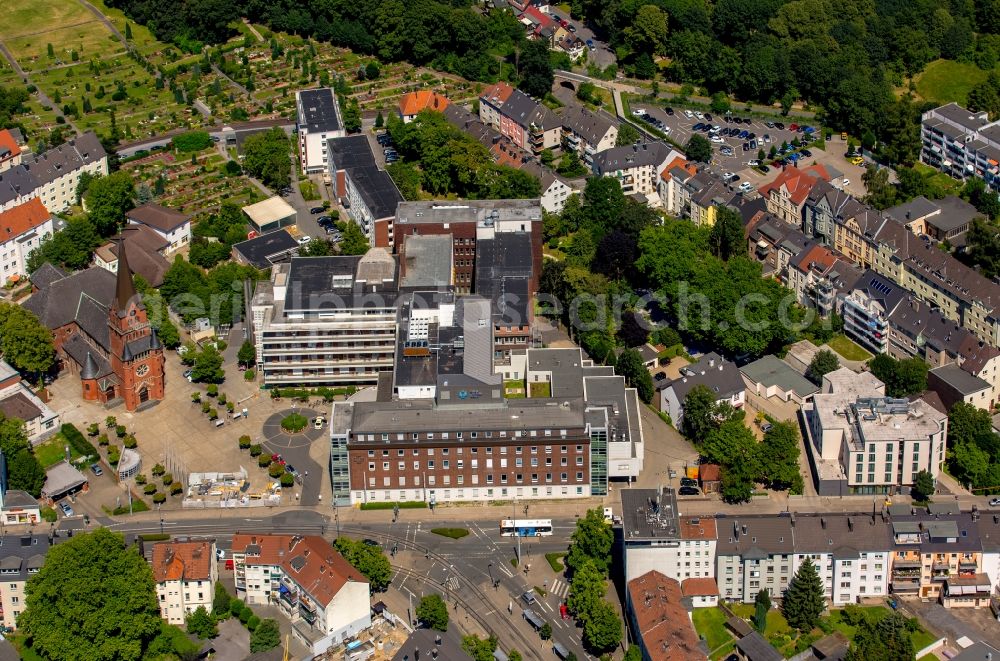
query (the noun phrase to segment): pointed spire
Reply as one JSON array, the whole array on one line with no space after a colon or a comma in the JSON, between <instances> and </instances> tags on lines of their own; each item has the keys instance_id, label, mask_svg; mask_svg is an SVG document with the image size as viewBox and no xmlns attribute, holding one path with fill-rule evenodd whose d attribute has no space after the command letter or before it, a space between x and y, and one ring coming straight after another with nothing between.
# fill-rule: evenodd
<instances>
[{"instance_id":1,"label":"pointed spire","mask_svg":"<svg viewBox=\"0 0 1000 661\"><path fill-rule=\"evenodd\" d=\"M89 350L88 352L85 361L81 371L80 378L85 380L97 378L98 374L98 366L93 356Z\"/></svg>"},{"instance_id":2,"label":"pointed spire","mask_svg":"<svg viewBox=\"0 0 1000 661\"><path fill-rule=\"evenodd\" d=\"M125 242L123 238L119 238L118 245L118 266L115 299L115 308L118 312L123 314L128 307L130 301L137 296L132 277L132 273L129 267L126 255Z\"/></svg>"}]
</instances>

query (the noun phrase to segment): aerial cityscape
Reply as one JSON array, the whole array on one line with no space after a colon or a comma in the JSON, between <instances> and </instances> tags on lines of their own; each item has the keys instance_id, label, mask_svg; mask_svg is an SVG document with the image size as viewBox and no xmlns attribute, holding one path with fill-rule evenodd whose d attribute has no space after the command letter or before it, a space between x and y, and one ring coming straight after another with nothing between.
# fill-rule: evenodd
<instances>
[{"instance_id":1,"label":"aerial cityscape","mask_svg":"<svg viewBox=\"0 0 1000 661\"><path fill-rule=\"evenodd\" d=\"M797 0L297 0L7 0L0 16L0 661L370 661L986 661L1000 657L1000 0L907 3Z\"/></svg>"}]
</instances>

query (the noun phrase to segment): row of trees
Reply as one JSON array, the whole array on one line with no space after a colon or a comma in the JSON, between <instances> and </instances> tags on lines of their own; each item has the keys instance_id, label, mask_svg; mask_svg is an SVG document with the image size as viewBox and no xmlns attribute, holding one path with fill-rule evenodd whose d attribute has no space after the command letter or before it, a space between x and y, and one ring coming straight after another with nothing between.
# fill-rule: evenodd
<instances>
[{"instance_id":1,"label":"row of trees","mask_svg":"<svg viewBox=\"0 0 1000 661\"><path fill-rule=\"evenodd\" d=\"M246 139L243 145L243 167L246 173L259 179L267 186L274 190L284 189L291 184L291 145L288 137L283 129L276 127L268 131L256 134Z\"/></svg>"},{"instance_id":2,"label":"row of trees","mask_svg":"<svg viewBox=\"0 0 1000 661\"><path fill-rule=\"evenodd\" d=\"M334 546L351 565L368 579L372 590L378 592L386 590L392 578L392 568L388 559L379 547L371 545L359 540L355 540L345 537L340 537L335 541Z\"/></svg>"},{"instance_id":3,"label":"row of trees","mask_svg":"<svg viewBox=\"0 0 1000 661\"><path fill-rule=\"evenodd\" d=\"M623 634L621 618L612 604L604 598L608 589L607 578L611 562L611 554L614 536L611 526L605 520L600 509L591 509L577 521L577 525L571 537L571 543L566 559L566 565L571 574L570 587L566 602L569 609L576 617L578 624L583 626L583 642L587 648L598 654L610 651L620 644Z\"/></svg>"},{"instance_id":4,"label":"row of trees","mask_svg":"<svg viewBox=\"0 0 1000 661\"><path fill-rule=\"evenodd\" d=\"M449 123L441 112L424 111L412 122L406 124L392 115L387 124L387 129L404 159L390 165L387 169L406 200L419 199L421 192L436 196L455 194L461 197L476 199L501 199L537 197L540 193L540 182L529 173L494 163L488 150L472 137Z\"/></svg>"},{"instance_id":5,"label":"row of trees","mask_svg":"<svg viewBox=\"0 0 1000 661\"><path fill-rule=\"evenodd\" d=\"M993 431L990 413L971 404L959 401L952 408L949 414L948 429L948 462L949 472L961 482L975 488L995 487L1000 484L1000 436Z\"/></svg>"}]
</instances>

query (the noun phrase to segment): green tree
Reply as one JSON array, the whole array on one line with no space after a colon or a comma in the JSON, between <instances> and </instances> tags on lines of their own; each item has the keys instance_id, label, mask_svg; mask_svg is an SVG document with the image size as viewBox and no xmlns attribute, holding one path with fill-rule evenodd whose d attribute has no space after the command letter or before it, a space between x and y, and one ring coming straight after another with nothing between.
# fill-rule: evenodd
<instances>
[{"instance_id":1,"label":"green tree","mask_svg":"<svg viewBox=\"0 0 1000 661\"><path fill-rule=\"evenodd\" d=\"M93 532L74 535L71 539L50 548L44 566L26 584L26 608L18 620L19 628L30 637L34 651L47 659L119 659L127 661L142 659L150 643L161 633L160 618L151 569L134 546L126 548L122 535L99 528Z\"/></svg>"},{"instance_id":2,"label":"green tree","mask_svg":"<svg viewBox=\"0 0 1000 661\"><path fill-rule=\"evenodd\" d=\"M108 237L118 232L124 221L125 213L134 207L134 183L130 175L124 171L118 171L102 177L97 177L90 182L83 199L91 223L100 237Z\"/></svg>"},{"instance_id":3,"label":"green tree","mask_svg":"<svg viewBox=\"0 0 1000 661\"><path fill-rule=\"evenodd\" d=\"M896 204L896 190L889 182L889 168L883 168L873 165L869 165L862 177L863 182L868 193L864 199L866 203L880 210L888 208Z\"/></svg>"},{"instance_id":4,"label":"green tree","mask_svg":"<svg viewBox=\"0 0 1000 661\"><path fill-rule=\"evenodd\" d=\"M610 229L618 225L626 205L626 199L620 183L615 177L592 177L587 180L584 191L584 214L590 223L601 228Z\"/></svg>"},{"instance_id":5,"label":"green tree","mask_svg":"<svg viewBox=\"0 0 1000 661\"><path fill-rule=\"evenodd\" d=\"M643 658L641 649L637 644L632 644L627 649L623 658L623 661L642 661Z\"/></svg>"},{"instance_id":6,"label":"green tree","mask_svg":"<svg viewBox=\"0 0 1000 661\"><path fill-rule=\"evenodd\" d=\"M974 219L972 225L967 235L967 254L963 260L969 264L978 267L986 278L994 278L1000 275L1000 233L996 226L981 219Z\"/></svg>"},{"instance_id":7,"label":"green tree","mask_svg":"<svg viewBox=\"0 0 1000 661\"><path fill-rule=\"evenodd\" d=\"M519 59L519 66L521 79L518 87L523 91L533 97L541 99L550 93L554 80L554 76L547 43L543 40L533 40L527 42L523 47Z\"/></svg>"},{"instance_id":8,"label":"green tree","mask_svg":"<svg viewBox=\"0 0 1000 661\"><path fill-rule=\"evenodd\" d=\"M686 395L683 404L683 415L681 423L681 431L688 439L696 443L704 440L715 427L714 417L716 398L714 393L706 386L700 384L693 387Z\"/></svg>"},{"instance_id":9,"label":"green tree","mask_svg":"<svg viewBox=\"0 0 1000 661\"><path fill-rule=\"evenodd\" d=\"M368 579L372 591L379 592L386 590L392 578L392 569L388 559L380 548L341 536L335 541L334 546L350 564Z\"/></svg>"},{"instance_id":10,"label":"green tree","mask_svg":"<svg viewBox=\"0 0 1000 661\"><path fill-rule=\"evenodd\" d=\"M462 649L473 658L474 661L493 661L494 657L494 652L498 646L497 636L493 635L484 639L471 634L462 637Z\"/></svg>"},{"instance_id":11,"label":"green tree","mask_svg":"<svg viewBox=\"0 0 1000 661\"><path fill-rule=\"evenodd\" d=\"M647 403L651 402L654 392L654 388L651 375L643 363L642 359L637 350L629 348L624 350L619 356L616 365L616 372L625 378L628 385L637 389L637 393L641 400Z\"/></svg>"},{"instance_id":12,"label":"green tree","mask_svg":"<svg viewBox=\"0 0 1000 661\"><path fill-rule=\"evenodd\" d=\"M248 367L255 363L256 357L256 351L254 345L249 340L245 340L238 351L237 358L239 362L246 367Z\"/></svg>"},{"instance_id":13,"label":"green tree","mask_svg":"<svg viewBox=\"0 0 1000 661\"><path fill-rule=\"evenodd\" d=\"M611 527L604 518L603 513L600 509L595 508L587 511L585 515L577 519L576 527L571 536L571 542L566 560L567 567L575 574L586 562L591 561L602 574L607 574L610 566L612 545L614 540L614 534Z\"/></svg>"},{"instance_id":14,"label":"green tree","mask_svg":"<svg viewBox=\"0 0 1000 661\"><path fill-rule=\"evenodd\" d=\"M13 303L0 302L0 356L18 370L34 374L44 373L51 369L55 361L55 351L51 333L32 312Z\"/></svg>"},{"instance_id":15,"label":"green tree","mask_svg":"<svg viewBox=\"0 0 1000 661\"><path fill-rule=\"evenodd\" d=\"M337 224L342 233L342 239L339 245L341 254L346 255L363 255L371 248L368 239L364 234L356 223L349 221L343 221Z\"/></svg>"},{"instance_id":16,"label":"green tree","mask_svg":"<svg viewBox=\"0 0 1000 661\"><path fill-rule=\"evenodd\" d=\"M648 4L640 7L629 27L624 30L625 43L632 52L638 54L646 53L663 54L667 43L668 21L667 15L659 6Z\"/></svg>"},{"instance_id":17,"label":"green tree","mask_svg":"<svg viewBox=\"0 0 1000 661\"><path fill-rule=\"evenodd\" d=\"M569 610L582 620L590 614L603 599L606 591L606 584L604 575L592 558L587 558L574 569L568 592L566 603Z\"/></svg>"},{"instance_id":18,"label":"green tree","mask_svg":"<svg viewBox=\"0 0 1000 661\"><path fill-rule=\"evenodd\" d=\"M927 501L934 493L935 489L935 482L932 474L926 470L920 470L914 477L914 483L912 489L912 493L913 499L919 502Z\"/></svg>"},{"instance_id":19,"label":"green tree","mask_svg":"<svg viewBox=\"0 0 1000 661\"><path fill-rule=\"evenodd\" d=\"M718 206L716 220L711 229L710 237L713 253L722 260L726 260L735 255L744 255L747 250L746 237L744 231L742 218L738 212L728 207Z\"/></svg>"},{"instance_id":20,"label":"green tree","mask_svg":"<svg viewBox=\"0 0 1000 661\"><path fill-rule=\"evenodd\" d=\"M693 134L685 145L685 153L690 161L704 163L708 163L711 161L713 152L711 144L705 137L700 134Z\"/></svg>"},{"instance_id":21,"label":"green tree","mask_svg":"<svg viewBox=\"0 0 1000 661\"><path fill-rule=\"evenodd\" d=\"M229 605L231 601L231 597L221 581L217 581L214 590L213 607L212 612L215 617L222 617L229 614Z\"/></svg>"},{"instance_id":22,"label":"green tree","mask_svg":"<svg viewBox=\"0 0 1000 661\"><path fill-rule=\"evenodd\" d=\"M379 111L376 117L374 124L374 129L380 129L384 127L385 121L383 115L381 111Z\"/></svg>"},{"instance_id":23,"label":"green tree","mask_svg":"<svg viewBox=\"0 0 1000 661\"><path fill-rule=\"evenodd\" d=\"M614 607L608 601L600 600L586 618L583 624L583 644L596 653L604 653L614 649L621 643L623 632L622 618Z\"/></svg>"},{"instance_id":24,"label":"green tree","mask_svg":"<svg viewBox=\"0 0 1000 661\"><path fill-rule=\"evenodd\" d=\"M640 133L634 126L627 122L620 124L616 140L616 146L625 146L634 144L642 139Z\"/></svg>"},{"instance_id":25,"label":"green tree","mask_svg":"<svg viewBox=\"0 0 1000 661\"><path fill-rule=\"evenodd\" d=\"M767 621L767 614L771 607L771 601L769 592L764 589L760 589L755 598L755 610L753 620L753 626L761 635L765 632Z\"/></svg>"},{"instance_id":26,"label":"green tree","mask_svg":"<svg viewBox=\"0 0 1000 661\"><path fill-rule=\"evenodd\" d=\"M834 371L840 367L839 358L834 352L826 349L822 349L816 352L807 369L805 376L816 385L821 385L823 378L826 374Z\"/></svg>"},{"instance_id":27,"label":"green tree","mask_svg":"<svg viewBox=\"0 0 1000 661\"><path fill-rule=\"evenodd\" d=\"M573 150L569 150L563 154L557 168L557 172L562 175L569 177L580 177L588 172L587 168L581 161L577 152Z\"/></svg>"},{"instance_id":28,"label":"green tree","mask_svg":"<svg viewBox=\"0 0 1000 661\"><path fill-rule=\"evenodd\" d=\"M218 631L215 620L207 611L204 606L199 606L195 611L189 614L186 619L186 628L189 633L195 635L200 639L214 638L218 635Z\"/></svg>"},{"instance_id":29,"label":"green tree","mask_svg":"<svg viewBox=\"0 0 1000 661\"><path fill-rule=\"evenodd\" d=\"M46 262L72 270L79 270L88 266L92 258L94 249L99 245L100 239L93 225L86 216L78 216L67 219L64 229L43 239L37 248L30 252L27 264L28 271L33 272Z\"/></svg>"},{"instance_id":30,"label":"green tree","mask_svg":"<svg viewBox=\"0 0 1000 661\"><path fill-rule=\"evenodd\" d=\"M789 625L803 632L808 632L814 628L826 606L823 585L816 568L811 560L807 557L794 576L785 594L782 605L782 611Z\"/></svg>"},{"instance_id":31,"label":"green tree","mask_svg":"<svg viewBox=\"0 0 1000 661\"><path fill-rule=\"evenodd\" d=\"M759 454L761 465L761 477L773 490L786 490L800 485L802 479L799 470L799 433L797 424L787 420L773 423L759 447Z\"/></svg>"},{"instance_id":32,"label":"green tree","mask_svg":"<svg viewBox=\"0 0 1000 661\"><path fill-rule=\"evenodd\" d=\"M264 652L279 646L281 642L280 629L275 619L267 618L261 621L250 637L250 653Z\"/></svg>"},{"instance_id":33,"label":"green tree","mask_svg":"<svg viewBox=\"0 0 1000 661\"><path fill-rule=\"evenodd\" d=\"M444 632L448 630L449 616L447 605L440 595L436 594L430 594L422 597L416 609L416 616L418 620L422 622L429 628Z\"/></svg>"},{"instance_id":34,"label":"green tree","mask_svg":"<svg viewBox=\"0 0 1000 661\"><path fill-rule=\"evenodd\" d=\"M288 137L281 128L276 127L271 130L250 136L243 144L243 152L244 156L243 167L248 174L259 179L267 186L273 189L282 189L288 187L291 182L291 172L290 143Z\"/></svg>"},{"instance_id":35,"label":"green tree","mask_svg":"<svg viewBox=\"0 0 1000 661\"><path fill-rule=\"evenodd\" d=\"M927 376L929 368L926 362L919 357L897 360L886 354L880 354L868 362L870 372L885 383L887 396L901 398L919 393L927 389Z\"/></svg>"},{"instance_id":36,"label":"green tree","mask_svg":"<svg viewBox=\"0 0 1000 661\"><path fill-rule=\"evenodd\" d=\"M552 628L551 623L545 622L539 630L539 635L542 640L549 640L552 635Z\"/></svg>"},{"instance_id":37,"label":"green tree","mask_svg":"<svg viewBox=\"0 0 1000 661\"><path fill-rule=\"evenodd\" d=\"M900 612L893 612L881 618L864 618L859 622L847 656L847 661L912 661L916 656L907 620Z\"/></svg>"},{"instance_id":38,"label":"green tree","mask_svg":"<svg viewBox=\"0 0 1000 661\"><path fill-rule=\"evenodd\" d=\"M192 382L203 383L222 383L225 379L225 373L222 368L223 358L213 345L208 344L197 354L194 360L194 365L191 376Z\"/></svg>"},{"instance_id":39,"label":"green tree","mask_svg":"<svg viewBox=\"0 0 1000 661\"><path fill-rule=\"evenodd\" d=\"M188 153L195 152L207 149L213 145L210 136L207 131L199 130L195 130L186 132L173 138L172 141L174 148L181 153Z\"/></svg>"},{"instance_id":40,"label":"green tree","mask_svg":"<svg viewBox=\"0 0 1000 661\"><path fill-rule=\"evenodd\" d=\"M39 497L46 480L46 472L33 453L26 449L9 456L8 465L8 488L13 489L19 489L27 492L35 498Z\"/></svg>"}]
</instances>

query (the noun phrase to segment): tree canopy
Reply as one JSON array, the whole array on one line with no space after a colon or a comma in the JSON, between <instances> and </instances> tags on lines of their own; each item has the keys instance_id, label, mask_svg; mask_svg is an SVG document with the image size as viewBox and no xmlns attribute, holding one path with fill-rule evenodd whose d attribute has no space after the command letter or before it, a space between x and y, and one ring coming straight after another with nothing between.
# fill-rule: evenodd
<instances>
[{"instance_id":1,"label":"tree canopy","mask_svg":"<svg viewBox=\"0 0 1000 661\"><path fill-rule=\"evenodd\" d=\"M886 394L891 397L901 398L917 394L927 389L927 377L929 369L927 364L922 358L916 357L905 359L896 359L886 354L879 354L869 361L868 365L871 372L885 384Z\"/></svg>"},{"instance_id":2,"label":"tree canopy","mask_svg":"<svg viewBox=\"0 0 1000 661\"><path fill-rule=\"evenodd\" d=\"M614 539L613 530L604 518L602 510L596 508L588 510L584 516L577 519L576 528L571 537L571 543L566 560L567 567L574 572L581 568L588 561L593 562L595 568L603 574L607 574L611 560L611 551Z\"/></svg>"},{"instance_id":3,"label":"tree canopy","mask_svg":"<svg viewBox=\"0 0 1000 661\"><path fill-rule=\"evenodd\" d=\"M823 376L838 369L840 365L838 356L832 351L826 349L822 349L815 354L808 367L805 376L816 385L822 385Z\"/></svg>"},{"instance_id":4,"label":"tree canopy","mask_svg":"<svg viewBox=\"0 0 1000 661\"><path fill-rule=\"evenodd\" d=\"M128 172L120 171L92 179L83 197L84 204L92 225L99 236L106 237L113 236L124 222L126 212L134 207L134 183Z\"/></svg>"},{"instance_id":5,"label":"tree canopy","mask_svg":"<svg viewBox=\"0 0 1000 661\"><path fill-rule=\"evenodd\" d=\"M355 540L345 537L338 537L334 544L335 547L349 563L369 580L370 587L373 592L381 592L387 588L392 578L392 569L388 559L380 548L367 544L359 540Z\"/></svg>"},{"instance_id":6,"label":"tree canopy","mask_svg":"<svg viewBox=\"0 0 1000 661\"><path fill-rule=\"evenodd\" d=\"M782 611L789 625L803 632L808 632L814 628L826 606L822 581L815 565L810 558L806 558L797 571L785 593L782 605Z\"/></svg>"},{"instance_id":7,"label":"tree canopy","mask_svg":"<svg viewBox=\"0 0 1000 661\"><path fill-rule=\"evenodd\" d=\"M422 622L429 628L444 632L448 630L449 616L447 604L439 594L430 594L422 597L416 609L416 616L418 620Z\"/></svg>"},{"instance_id":8,"label":"tree canopy","mask_svg":"<svg viewBox=\"0 0 1000 661\"><path fill-rule=\"evenodd\" d=\"M151 643L161 632L159 609L155 594L152 571L135 547L125 547L123 537L100 527L95 532L79 534L49 549L45 563L37 574L30 578L25 588L26 608L19 618L18 625L31 640L33 649L46 658L60 659L77 658L137 661L143 658Z\"/></svg>"},{"instance_id":9,"label":"tree canopy","mask_svg":"<svg viewBox=\"0 0 1000 661\"><path fill-rule=\"evenodd\" d=\"M0 302L0 357L19 370L34 374L44 373L51 369L55 361L55 351L51 333L32 312L16 304Z\"/></svg>"},{"instance_id":10,"label":"tree canopy","mask_svg":"<svg viewBox=\"0 0 1000 661\"><path fill-rule=\"evenodd\" d=\"M244 156L243 167L248 174L261 180L265 185L274 190L284 189L291 184L291 159L290 154L291 146L288 137L282 128L276 127L269 131L256 134L249 137L243 142L243 152Z\"/></svg>"}]
</instances>

